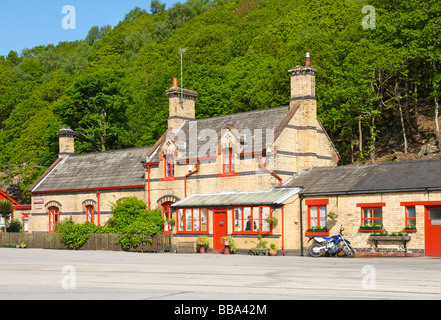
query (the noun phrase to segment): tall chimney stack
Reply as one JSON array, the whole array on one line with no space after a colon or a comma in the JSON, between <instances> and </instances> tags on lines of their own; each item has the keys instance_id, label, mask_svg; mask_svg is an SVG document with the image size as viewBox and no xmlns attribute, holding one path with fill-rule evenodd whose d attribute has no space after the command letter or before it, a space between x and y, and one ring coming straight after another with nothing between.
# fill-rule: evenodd
<instances>
[{"instance_id":1,"label":"tall chimney stack","mask_svg":"<svg viewBox=\"0 0 441 320\"><path fill-rule=\"evenodd\" d=\"M74 132L70 127L67 127L67 129L64 125L57 133L57 134L59 138L59 157L65 158L67 155L76 153L75 152L74 147L74 138L76 134L75 130Z\"/></svg>"},{"instance_id":2,"label":"tall chimney stack","mask_svg":"<svg viewBox=\"0 0 441 320\"><path fill-rule=\"evenodd\" d=\"M197 92L191 90L178 87L178 82L177 78L173 78L173 86L169 90L165 91L169 98L169 108L168 129L177 129L181 126L184 121L189 120L195 120L195 98L198 96Z\"/></svg>"}]
</instances>

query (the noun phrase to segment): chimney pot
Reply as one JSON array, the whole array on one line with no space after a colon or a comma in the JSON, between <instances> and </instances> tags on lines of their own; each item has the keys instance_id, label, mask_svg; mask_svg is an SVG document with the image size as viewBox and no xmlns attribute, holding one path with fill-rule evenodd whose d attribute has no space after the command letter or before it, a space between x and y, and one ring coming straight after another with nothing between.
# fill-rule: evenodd
<instances>
[{"instance_id":1,"label":"chimney pot","mask_svg":"<svg viewBox=\"0 0 441 320\"><path fill-rule=\"evenodd\" d=\"M305 66L311 66L310 60L310 56L309 52L306 52Z\"/></svg>"},{"instance_id":2,"label":"chimney pot","mask_svg":"<svg viewBox=\"0 0 441 320\"><path fill-rule=\"evenodd\" d=\"M173 87L178 87L178 78L173 78Z\"/></svg>"}]
</instances>

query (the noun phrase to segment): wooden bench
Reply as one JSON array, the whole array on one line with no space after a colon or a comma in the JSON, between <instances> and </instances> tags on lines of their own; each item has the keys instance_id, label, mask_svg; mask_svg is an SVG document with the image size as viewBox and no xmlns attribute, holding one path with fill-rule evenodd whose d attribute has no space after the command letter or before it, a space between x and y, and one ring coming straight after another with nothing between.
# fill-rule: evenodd
<instances>
[{"instance_id":1,"label":"wooden bench","mask_svg":"<svg viewBox=\"0 0 441 320\"><path fill-rule=\"evenodd\" d=\"M177 253L196 253L196 243L194 242L178 242L176 247Z\"/></svg>"}]
</instances>

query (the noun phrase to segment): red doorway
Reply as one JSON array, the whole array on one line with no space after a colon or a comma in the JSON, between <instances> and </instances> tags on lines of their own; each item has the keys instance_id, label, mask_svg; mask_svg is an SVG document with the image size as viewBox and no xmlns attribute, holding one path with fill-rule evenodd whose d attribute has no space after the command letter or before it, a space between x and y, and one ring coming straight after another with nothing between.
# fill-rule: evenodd
<instances>
[{"instance_id":1,"label":"red doorway","mask_svg":"<svg viewBox=\"0 0 441 320\"><path fill-rule=\"evenodd\" d=\"M222 242L221 243L221 238L228 235L227 222L227 208L217 208L213 209L213 251L220 251L224 250L224 246Z\"/></svg>"},{"instance_id":2,"label":"red doorway","mask_svg":"<svg viewBox=\"0 0 441 320\"><path fill-rule=\"evenodd\" d=\"M441 206L434 207L426 206L425 209L425 256L441 256Z\"/></svg>"}]
</instances>

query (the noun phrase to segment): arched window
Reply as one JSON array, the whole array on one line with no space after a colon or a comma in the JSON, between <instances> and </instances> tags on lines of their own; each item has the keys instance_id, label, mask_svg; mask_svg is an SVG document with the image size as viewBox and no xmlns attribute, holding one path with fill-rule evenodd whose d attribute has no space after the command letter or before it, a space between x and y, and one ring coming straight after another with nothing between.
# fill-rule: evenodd
<instances>
[{"instance_id":1,"label":"arched window","mask_svg":"<svg viewBox=\"0 0 441 320\"><path fill-rule=\"evenodd\" d=\"M94 223L94 206L92 205L88 205L85 207L86 213L86 221L91 222L89 223Z\"/></svg>"},{"instance_id":2,"label":"arched window","mask_svg":"<svg viewBox=\"0 0 441 320\"><path fill-rule=\"evenodd\" d=\"M167 203L163 203L162 206L163 218L165 221L171 217L170 204L172 203L168 202L165 202ZM170 227L168 223L166 221L164 224L164 233L168 233L170 231Z\"/></svg>"},{"instance_id":3,"label":"arched window","mask_svg":"<svg viewBox=\"0 0 441 320\"><path fill-rule=\"evenodd\" d=\"M49 232L55 232L56 223L60 222L59 221L59 208L55 206L52 206L48 208L49 224Z\"/></svg>"}]
</instances>

